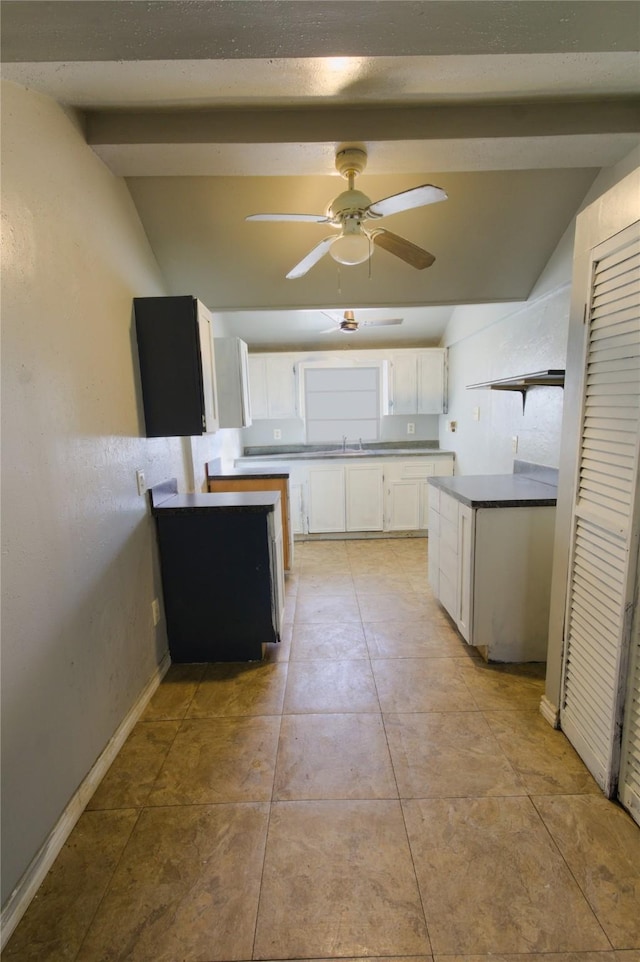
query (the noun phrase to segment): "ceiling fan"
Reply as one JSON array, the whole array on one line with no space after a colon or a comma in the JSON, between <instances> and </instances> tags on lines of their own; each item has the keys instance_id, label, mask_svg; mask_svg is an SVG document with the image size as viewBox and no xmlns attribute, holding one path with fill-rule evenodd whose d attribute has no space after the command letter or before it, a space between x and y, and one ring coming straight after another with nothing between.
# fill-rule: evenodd
<instances>
[{"instance_id":1,"label":"ceiling fan","mask_svg":"<svg viewBox=\"0 0 640 962\"><path fill-rule=\"evenodd\" d=\"M326 237L318 244L286 275L287 280L302 277L327 253L342 265L357 265L369 259L375 245L393 254L414 268L421 270L431 266L436 259L433 255L409 241L383 228L365 229L362 223L370 219L375 221L385 216L445 200L448 196L441 188L427 184L398 193L374 202L362 192L354 188L354 178L365 169L367 158L366 151L359 147L347 147L338 151L335 163L336 169L348 180L348 189L333 199L324 215L272 213L253 214L246 217L246 221L276 221L324 223L341 230L339 234Z\"/></svg>"},{"instance_id":2,"label":"ceiling fan","mask_svg":"<svg viewBox=\"0 0 640 962\"><path fill-rule=\"evenodd\" d=\"M338 326L338 331L345 333L356 333L360 327L385 326L397 325L403 322L403 318L392 318L380 320L372 320L356 321L354 311L349 309L344 311L343 318L344 319L340 320L324 312L320 312L332 320L334 324ZM336 333L336 327L320 332L324 334Z\"/></svg>"}]
</instances>

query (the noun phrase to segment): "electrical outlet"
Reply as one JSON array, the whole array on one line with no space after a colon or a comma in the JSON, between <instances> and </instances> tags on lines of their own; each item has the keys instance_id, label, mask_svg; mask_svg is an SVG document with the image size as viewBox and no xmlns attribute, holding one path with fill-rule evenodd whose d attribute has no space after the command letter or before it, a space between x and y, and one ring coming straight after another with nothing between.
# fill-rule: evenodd
<instances>
[{"instance_id":1,"label":"electrical outlet","mask_svg":"<svg viewBox=\"0 0 640 962\"><path fill-rule=\"evenodd\" d=\"M480 420L480 407L474 407L473 412L473 420L477 422L478 421Z\"/></svg>"},{"instance_id":2,"label":"electrical outlet","mask_svg":"<svg viewBox=\"0 0 640 962\"><path fill-rule=\"evenodd\" d=\"M157 598L152 601L151 605L153 625L154 627L157 626L160 620L160 608L158 599Z\"/></svg>"},{"instance_id":3,"label":"electrical outlet","mask_svg":"<svg viewBox=\"0 0 640 962\"><path fill-rule=\"evenodd\" d=\"M141 469L136 472L136 480L138 493L140 496L144 495L147 490L145 475Z\"/></svg>"},{"instance_id":4,"label":"electrical outlet","mask_svg":"<svg viewBox=\"0 0 640 962\"><path fill-rule=\"evenodd\" d=\"M447 422L447 426L448 430L452 433L456 433L457 424L458 423L454 420Z\"/></svg>"},{"instance_id":5,"label":"electrical outlet","mask_svg":"<svg viewBox=\"0 0 640 962\"><path fill-rule=\"evenodd\" d=\"M281 429L274 429L273 432L273 439L276 440L280 440L282 436Z\"/></svg>"},{"instance_id":6,"label":"electrical outlet","mask_svg":"<svg viewBox=\"0 0 640 962\"><path fill-rule=\"evenodd\" d=\"M415 432L415 423L411 422L407 422L407 434L411 435L416 433Z\"/></svg>"},{"instance_id":7,"label":"electrical outlet","mask_svg":"<svg viewBox=\"0 0 640 962\"><path fill-rule=\"evenodd\" d=\"M518 436L513 436L512 439L512 451L513 453L517 453L518 449Z\"/></svg>"}]
</instances>

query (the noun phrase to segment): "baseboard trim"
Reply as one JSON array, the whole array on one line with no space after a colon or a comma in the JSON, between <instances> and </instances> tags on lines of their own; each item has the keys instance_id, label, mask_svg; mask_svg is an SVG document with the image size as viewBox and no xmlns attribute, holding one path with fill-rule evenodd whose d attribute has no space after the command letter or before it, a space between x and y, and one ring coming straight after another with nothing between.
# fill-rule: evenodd
<instances>
[{"instance_id":1,"label":"baseboard trim","mask_svg":"<svg viewBox=\"0 0 640 962\"><path fill-rule=\"evenodd\" d=\"M32 861L2 910L0 917L0 951L4 948L68 838L93 794L158 687L171 664L170 657L167 653L136 701L73 796L50 834Z\"/></svg>"},{"instance_id":2,"label":"baseboard trim","mask_svg":"<svg viewBox=\"0 0 640 962\"><path fill-rule=\"evenodd\" d=\"M559 709L544 695L542 695L540 703L540 712L546 721L555 729L559 729Z\"/></svg>"}]
</instances>

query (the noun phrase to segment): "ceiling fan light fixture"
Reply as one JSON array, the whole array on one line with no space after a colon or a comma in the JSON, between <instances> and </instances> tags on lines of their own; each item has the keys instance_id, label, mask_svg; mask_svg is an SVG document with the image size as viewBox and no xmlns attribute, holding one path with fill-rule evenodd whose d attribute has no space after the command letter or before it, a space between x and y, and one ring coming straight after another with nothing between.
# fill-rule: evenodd
<instances>
[{"instance_id":1,"label":"ceiling fan light fixture","mask_svg":"<svg viewBox=\"0 0 640 962\"><path fill-rule=\"evenodd\" d=\"M331 257L339 263L348 266L353 266L364 262L370 257L370 244L368 236L363 233L345 233L334 240L329 250Z\"/></svg>"}]
</instances>

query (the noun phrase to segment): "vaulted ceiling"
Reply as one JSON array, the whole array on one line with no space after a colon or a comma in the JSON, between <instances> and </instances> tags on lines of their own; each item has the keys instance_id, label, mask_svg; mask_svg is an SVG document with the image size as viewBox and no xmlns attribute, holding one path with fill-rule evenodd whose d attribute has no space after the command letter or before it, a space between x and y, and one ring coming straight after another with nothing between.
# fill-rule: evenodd
<instances>
[{"instance_id":1,"label":"vaulted ceiling","mask_svg":"<svg viewBox=\"0 0 640 962\"><path fill-rule=\"evenodd\" d=\"M92 0L4 0L2 7L2 75L81 111L88 144L117 175L124 176L171 291L196 294L253 345L332 346L332 337L318 333L331 326L318 309L361 308L360 317L405 316L402 326L361 330L367 344L437 342L452 304L525 300L601 167L616 163L638 143L639 4L615 0L472 0L307 2L276 0L180 0L96 2ZM341 268L327 255L302 278L286 281L285 274L332 229L325 224L245 222L247 214L273 211L321 214L346 185L333 167L336 150L347 143L365 146L369 162L356 185L374 200L429 182L447 190L447 202L391 215L383 225L436 255L434 265L420 272L382 249L367 264Z\"/></svg>"}]
</instances>

